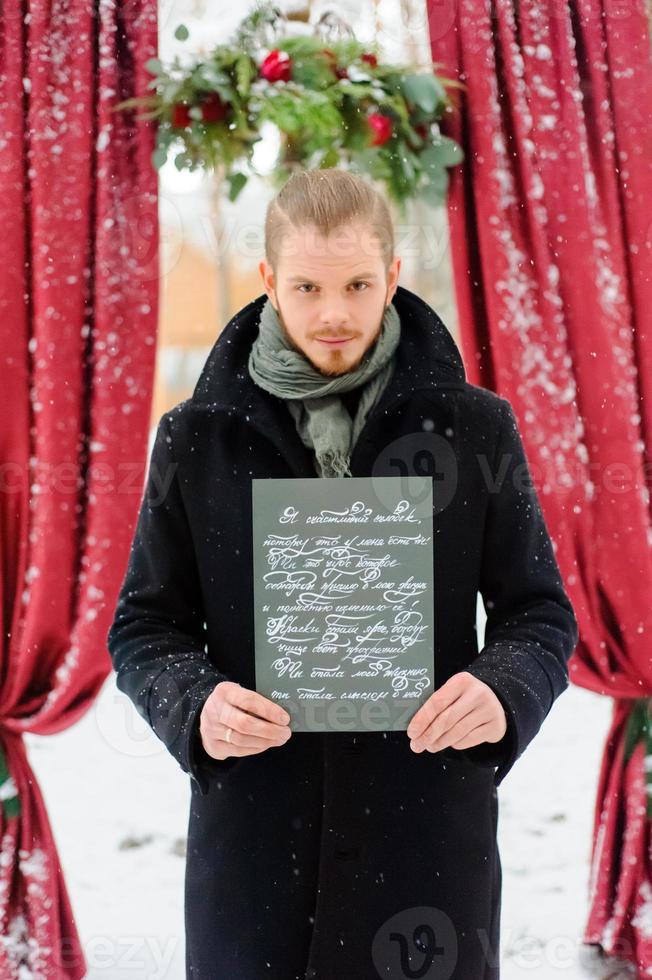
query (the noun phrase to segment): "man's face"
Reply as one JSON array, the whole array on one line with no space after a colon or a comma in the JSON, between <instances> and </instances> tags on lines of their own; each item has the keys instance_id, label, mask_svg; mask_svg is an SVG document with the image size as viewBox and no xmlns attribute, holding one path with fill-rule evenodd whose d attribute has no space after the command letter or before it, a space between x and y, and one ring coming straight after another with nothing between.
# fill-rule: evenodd
<instances>
[{"instance_id":1,"label":"man's face","mask_svg":"<svg viewBox=\"0 0 652 980\"><path fill-rule=\"evenodd\" d=\"M285 235L275 274L270 264L264 260L259 265L265 291L277 310L281 324L292 346L303 354L324 376L337 376L355 369L380 333L385 306L391 302L397 287L401 258L395 257L386 271L380 247L369 226L353 221L324 237L314 227L295 229Z\"/></svg>"}]
</instances>

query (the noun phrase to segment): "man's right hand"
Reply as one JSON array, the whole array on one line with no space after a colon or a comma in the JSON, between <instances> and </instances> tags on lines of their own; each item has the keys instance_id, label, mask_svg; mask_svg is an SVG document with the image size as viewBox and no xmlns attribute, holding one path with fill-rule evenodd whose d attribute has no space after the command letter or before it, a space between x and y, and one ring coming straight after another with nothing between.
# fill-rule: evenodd
<instances>
[{"instance_id":1,"label":"man's right hand","mask_svg":"<svg viewBox=\"0 0 652 980\"><path fill-rule=\"evenodd\" d=\"M200 734L203 747L212 758L222 760L230 756L244 756L259 753L272 747L284 744L291 737L291 730L289 726L290 716L283 708L261 694L231 681L224 681L217 684L205 702L200 714ZM231 729L229 741L225 740L227 729Z\"/></svg>"}]
</instances>

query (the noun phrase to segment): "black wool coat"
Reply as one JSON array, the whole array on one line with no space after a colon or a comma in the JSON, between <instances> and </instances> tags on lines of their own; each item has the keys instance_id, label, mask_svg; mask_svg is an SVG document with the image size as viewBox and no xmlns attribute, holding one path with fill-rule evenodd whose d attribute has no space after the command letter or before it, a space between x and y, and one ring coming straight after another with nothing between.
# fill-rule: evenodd
<instances>
[{"instance_id":1,"label":"black wool coat","mask_svg":"<svg viewBox=\"0 0 652 980\"><path fill-rule=\"evenodd\" d=\"M497 843L497 787L536 734L554 702L569 684L567 662L577 642L577 623L560 575L509 400L467 381L459 350L438 315L418 296L399 285L393 301L403 324L394 375L369 416L351 455L352 476L422 474L423 449L434 444L445 479L433 479L433 552L435 595L435 688L459 671L468 671L492 687L505 709L508 725L504 739L463 750L413 753L406 732L293 733L286 744L249 756L214 761L203 749L199 735L199 712L216 683L226 679L255 688L252 556L251 479L319 476L285 403L254 385L246 364L266 297L263 293L234 315L214 344L192 396L161 416L126 573L107 640L119 686L191 779L185 887L186 977L202 980L399 980L410 977L462 980L498 979L501 867ZM479 591L488 611L483 648L478 652L476 604Z\"/></svg>"}]
</instances>

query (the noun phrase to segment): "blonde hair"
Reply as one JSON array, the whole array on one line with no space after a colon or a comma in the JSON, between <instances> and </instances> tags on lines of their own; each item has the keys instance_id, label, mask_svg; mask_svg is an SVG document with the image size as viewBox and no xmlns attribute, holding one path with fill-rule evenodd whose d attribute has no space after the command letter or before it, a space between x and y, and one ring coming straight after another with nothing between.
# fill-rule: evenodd
<instances>
[{"instance_id":1,"label":"blonde hair","mask_svg":"<svg viewBox=\"0 0 652 980\"><path fill-rule=\"evenodd\" d=\"M373 237L379 241L386 272L394 255L394 230L390 211L383 197L369 182L359 175L337 168L324 168L294 172L268 205L265 221L265 251L267 260L276 274L283 238L289 230L314 226L323 237L347 225L353 220L359 220L370 226Z\"/></svg>"}]
</instances>

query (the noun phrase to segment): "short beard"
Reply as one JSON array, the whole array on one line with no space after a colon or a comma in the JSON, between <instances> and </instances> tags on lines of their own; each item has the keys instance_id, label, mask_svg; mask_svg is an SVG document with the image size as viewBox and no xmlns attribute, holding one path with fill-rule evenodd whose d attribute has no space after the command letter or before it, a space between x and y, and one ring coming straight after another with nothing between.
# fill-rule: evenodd
<instances>
[{"instance_id":1,"label":"short beard","mask_svg":"<svg viewBox=\"0 0 652 980\"><path fill-rule=\"evenodd\" d=\"M326 377L332 378L347 374L357 370L365 358L371 351L378 339L382 330L383 320L382 315L376 331L367 347L356 361L346 367L328 369L314 363L306 354L295 342L290 335L285 324L281 309L279 304L277 308L277 313L282 332L286 340L293 350L303 355L319 373Z\"/></svg>"}]
</instances>

